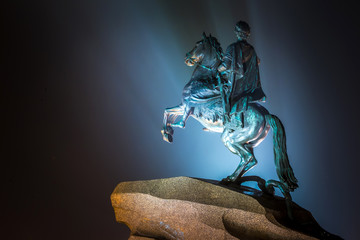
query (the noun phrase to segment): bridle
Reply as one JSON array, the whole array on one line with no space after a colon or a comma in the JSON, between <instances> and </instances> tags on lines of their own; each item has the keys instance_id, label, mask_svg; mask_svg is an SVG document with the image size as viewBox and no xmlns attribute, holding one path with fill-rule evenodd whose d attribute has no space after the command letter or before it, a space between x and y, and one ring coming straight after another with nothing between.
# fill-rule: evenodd
<instances>
[{"instance_id":1,"label":"bridle","mask_svg":"<svg viewBox=\"0 0 360 240\"><path fill-rule=\"evenodd\" d=\"M192 58L188 52L186 55L186 59L191 61L193 63L203 68L212 72L213 72L215 68L217 68L216 64L210 67L208 67L202 64L198 61L196 61L197 59ZM215 45L214 41L210 37L206 39L208 39L211 46L215 51L216 52L217 60L222 60L222 53L218 51L218 50Z\"/></svg>"}]
</instances>

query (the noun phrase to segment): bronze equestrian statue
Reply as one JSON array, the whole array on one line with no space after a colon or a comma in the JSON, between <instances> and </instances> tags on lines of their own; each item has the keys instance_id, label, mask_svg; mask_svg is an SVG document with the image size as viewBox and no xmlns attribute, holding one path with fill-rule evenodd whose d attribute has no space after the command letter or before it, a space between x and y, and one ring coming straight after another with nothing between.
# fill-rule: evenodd
<instances>
[{"instance_id":1,"label":"bronze equestrian statue","mask_svg":"<svg viewBox=\"0 0 360 240\"><path fill-rule=\"evenodd\" d=\"M259 75L259 60L253 47L246 41L250 34L250 27L243 21L236 23L235 32L239 40L228 47L224 56L220 45L215 37L203 35L202 40L198 41L193 49L185 55L185 63L189 66L196 66L191 78L184 88L182 96L182 101L179 105L165 110L164 115L163 129L161 131L164 141L173 142L173 127L184 128L187 120L190 116L194 118L204 126L204 130L221 133L221 138L225 146L233 153L239 156L240 162L235 171L230 175L222 180L224 184L241 182L241 177L258 163L254 155L253 148L259 145L267 135L271 127L273 131L274 157L277 174L280 181L270 180L266 182L265 190L270 193L274 193L274 187L278 187L287 198L291 198L289 193L299 187L289 162L286 147L286 140L284 128L279 118L269 112L259 103L265 101L265 95L261 87Z\"/></svg>"}]
</instances>

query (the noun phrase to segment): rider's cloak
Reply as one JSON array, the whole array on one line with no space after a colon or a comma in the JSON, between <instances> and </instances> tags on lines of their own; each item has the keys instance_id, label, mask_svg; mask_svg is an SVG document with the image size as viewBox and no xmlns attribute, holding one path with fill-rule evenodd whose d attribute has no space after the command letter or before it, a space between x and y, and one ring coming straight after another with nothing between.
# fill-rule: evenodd
<instances>
[{"instance_id":1,"label":"rider's cloak","mask_svg":"<svg viewBox=\"0 0 360 240\"><path fill-rule=\"evenodd\" d=\"M222 65L227 69L227 73L228 83L230 87L229 98L230 104L229 109L233 109L231 108L238 103L240 99L246 96L250 96L250 102L264 102L266 98L261 86L259 71L259 61L257 57L256 53L254 49L250 44L245 41L237 41L229 46L226 51Z\"/></svg>"}]
</instances>

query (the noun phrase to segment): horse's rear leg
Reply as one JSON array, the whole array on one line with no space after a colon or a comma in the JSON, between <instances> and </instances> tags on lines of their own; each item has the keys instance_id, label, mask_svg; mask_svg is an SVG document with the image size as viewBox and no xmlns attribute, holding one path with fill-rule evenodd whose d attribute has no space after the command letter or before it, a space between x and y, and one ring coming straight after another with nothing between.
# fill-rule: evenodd
<instances>
[{"instance_id":1,"label":"horse's rear leg","mask_svg":"<svg viewBox=\"0 0 360 240\"><path fill-rule=\"evenodd\" d=\"M230 151L236 154L240 157L240 162L236 169L231 175L221 181L225 182L235 182L240 178L248 171L257 164L257 161L251 151L244 146L239 144L240 145L237 144L227 148L231 149L230 150Z\"/></svg>"},{"instance_id":2,"label":"horse's rear leg","mask_svg":"<svg viewBox=\"0 0 360 240\"><path fill-rule=\"evenodd\" d=\"M233 139L229 138L231 131L227 131L225 130L222 135L222 139L226 147L233 153L239 156L240 158L240 162L233 174L222 180L222 182L226 183L227 182L235 182L240 178L248 171L257 164L257 161L253 153L253 151L252 147L247 144L245 140L243 141L238 142L234 143Z\"/></svg>"},{"instance_id":3,"label":"horse's rear leg","mask_svg":"<svg viewBox=\"0 0 360 240\"><path fill-rule=\"evenodd\" d=\"M246 151L250 153L249 157L246 162L245 160L244 162L239 164L238 168L239 173L236 179L236 182L240 178L247 172L254 167L257 163L257 161L255 157L253 152L253 148L250 147L245 145L241 145L242 148Z\"/></svg>"}]
</instances>

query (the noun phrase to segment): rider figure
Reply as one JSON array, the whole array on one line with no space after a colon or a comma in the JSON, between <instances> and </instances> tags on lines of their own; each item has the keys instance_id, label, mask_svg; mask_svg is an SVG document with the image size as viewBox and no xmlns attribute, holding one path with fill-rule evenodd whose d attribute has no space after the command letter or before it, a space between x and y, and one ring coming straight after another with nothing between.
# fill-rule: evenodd
<instances>
[{"instance_id":1,"label":"rider figure","mask_svg":"<svg viewBox=\"0 0 360 240\"><path fill-rule=\"evenodd\" d=\"M224 95L225 107L224 111L225 113L225 121L230 121L232 113L241 112L242 126L244 128L244 113L247 109L249 102L265 102L266 97L261 87L259 72L259 68L258 66L260 62L253 47L246 41L250 35L250 28L248 24L243 21L236 22L235 31L238 41L232 44L227 49L223 61L218 68L219 73L225 74L229 91Z\"/></svg>"}]
</instances>

